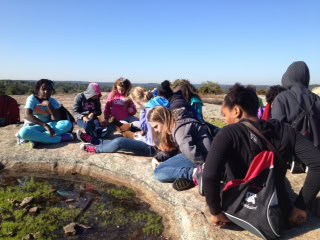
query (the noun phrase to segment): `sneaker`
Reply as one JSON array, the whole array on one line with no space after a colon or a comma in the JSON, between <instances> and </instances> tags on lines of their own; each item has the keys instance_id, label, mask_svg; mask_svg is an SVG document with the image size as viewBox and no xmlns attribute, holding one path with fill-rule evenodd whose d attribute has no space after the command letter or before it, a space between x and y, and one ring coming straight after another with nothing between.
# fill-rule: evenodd
<instances>
[{"instance_id":1,"label":"sneaker","mask_svg":"<svg viewBox=\"0 0 320 240\"><path fill-rule=\"evenodd\" d=\"M17 144L20 145L27 143L27 141L23 139L22 139L19 137L17 137L16 140Z\"/></svg>"},{"instance_id":2,"label":"sneaker","mask_svg":"<svg viewBox=\"0 0 320 240\"><path fill-rule=\"evenodd\" d=\"M61 142L66 142L75 140L74 139L73 134L71 133L64 133L66 134L62 134L61 137Z\"/></svg>"},{"instance_id":3,"label":"sneaker","mask_svg":"<svg viewBox=\"0 0 320 240\"><path fill-rule=\"evenodd\" d=\"M205 196L203 189L202 179L203 171L205 163L201 164L199 164L196 169L193 175L193 180L196 186L197 184L198 186L199 193L201 196Z\"/></svg>"},{"instance_id":4,"label":"sneaker","mask_svg":"<svg viewBox=\"0 0 320 240\"><path fill-rule=\"evenodd\" d=\"M33 141L28 141L28 144L31 149L33 149L37 147L38 145L38 143Z\"/></svg>"},{"instance_id":5,"label":"sneaker","mask_svg":"<svg viewBox=\"0 0 320 240\"><path fill-rule=\"evenodd\" d=\"M80 147L81 150L91 153L96 153L96 146L92 144L88 144L84 143L85 144L81 144Z\"/></svg>"},{"instance_id":6,"label":"sneaker","mask_svg":"<svg viewBox=\"0 0 320 240\"><path fill-rule=\"evenodd\" d=\"M79 140L85 143L91 143L92 139L92 138L89 134L85 133L84 134L81 130L77 130L76 135L78 140Z\"/></svg>"},{"instance_id":7,"label":"sneaker","mask_svg":"<svg viewBox=\"0 0 320 240\"><path fill-rule=\"evenodd\" d=\"M196 186L195 185L194 181L188 179L182 178L178 178L180 179L176 179L173 183L172 186L175 190L180 191L184 191L192 188Z\"/></svg>"},{"instance_id":8,"label":"sneaker","mask_svg":"<svg viewBox=\"0 0 320 240\"><path fill-rule=\"evenodd\" d=\"M115 126L120 127L124 124L115 118L113 117L111 117L108 122L110 124L112 124L112 122Z\"/></svg>"}]
</instances>

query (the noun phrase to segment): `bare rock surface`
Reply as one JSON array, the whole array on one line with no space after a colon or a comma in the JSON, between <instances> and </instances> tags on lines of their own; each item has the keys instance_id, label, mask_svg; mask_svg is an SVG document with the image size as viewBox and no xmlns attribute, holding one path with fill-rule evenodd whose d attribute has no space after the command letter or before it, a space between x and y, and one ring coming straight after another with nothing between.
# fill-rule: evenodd
<instances>
[{"instance_id":1,"label":"bare rock surface","mask_svg":"<svg viewBox=\"0 0 320 240\"><path fill-rule=\"evenodd\" d=\"M153 209L159 213L163 218L163 222L165 226L165 231L164 235L174 239L206 240L209 239L237 239L241 240L246 239L257 239L255 236L234 226L224 229L215 227L210 224L207 219L207 209L204 198L199 195L196 188L182 192L175 191L170 184L161 183L155 180L152 174L151 162L151 158L147 157L134 156L128 153L98 154L91 154L79 150L79 143L76 139L72 142L49 145L43 145L36 149L29 148L27 144L17 146L14 134L19 130L22 125L12 125L0 128L0 162L3 168L21 173L28 172L33 172L45 174L50 173L57 175L79 174L122 185L133 188L141 199L149 203ZM318 218L311 216L306 226L299 228L289 230L284 232L282 239L320 239L320 222ZM305 174L297 175L287 175L293 187L293 191L298 191L304 180ZM60 98L66 107L71 110L70 105L72 106L74 96L67 98ZM24 104L26 96L17 101ZM205 109L210 107L213 104L206 104ZM220 114L220 108L217 104L217 110ZM209 110L206 112L213 112Z\"/></svg>"}]
</instances>

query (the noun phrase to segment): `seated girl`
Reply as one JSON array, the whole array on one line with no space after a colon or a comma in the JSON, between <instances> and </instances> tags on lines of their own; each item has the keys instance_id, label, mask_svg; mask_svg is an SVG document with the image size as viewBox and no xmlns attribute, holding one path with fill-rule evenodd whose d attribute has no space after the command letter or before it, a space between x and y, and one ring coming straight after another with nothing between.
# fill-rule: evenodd
<instances>
[{"instance_id":1,"label":"seated girl","mask_svg":"<svg viewBox=\"0 0 320 240\"><path fill-rule=\"evenodd\" d=\"M176 155L161 163L158 163L154 171L154 175L156 179L162 182L173 182L173 188L179 191L190 189L197 184L202 184L197 182L196 175L195 175L197 167L201 167L201 164L205 162L212 141L212 137L207 126L194 119L191 113L182 109L177 109L172 112L168 109L163 107L158 107L151 110L148 115L149 122L155 133L155 142L164 145L165 143L168 148L178 146L181 153ZM156 161L154 158L153 160L154 164Z\"/></svg>"},{"instance_id":2,"label":"seated girl","mask_svg":"<svg viewBox=\"0 0 320 240\"><path fill-rule=\"evenodd\" d=\"M172 87L174 93L175 91L175 93L180 91L187 102L190 103L193 112L197 120L201 122L204 122L203 115L202 111L203 103L201 99L197 93L197 90L188 80L184 79L178 79L173 82Z\"/></svg>"},{"instance_id":3,"label":"seated girl","mask_svg":"<svg viewBox=\"0 0 320 240\"><path fill-rule=\"evenodd\" d=\"M61 117L59 109L61 105L57 100L51 97L54 92L54 84L51 80L45 79L40 79L36 84L34 93L27 98L25 106L25 117L24 126L20 130L17 135L18 138L24 141L30 141L32 148L38 143L42 143L49 144L62 142L69 141L73 140L73 136L71 133L67 133L72 129L73 125L71 121L67 120L61 120Z\"/></svg>"},{"instance_id":4,"label":"seated girl","mask_svg":"<svg viewBox=\"0 0 320 240\"><path fill-rule=\"evenodd\" d=\"M257 113L259 106L257 94L250 88L237 84L233 86L225 97L222 109L226 122L228 126L224 127L215 138L208 154L203 172L203 188L208 206L211 214L210 220L215 225L222 226L229 222L226 216L223 212L220 195L222 189L220 183L224 180L243 179L246 174L254 156L266 149L262 140L251 132L242 122L249 122L264 135L266 139L270 142L279 153L284 161L290 161L295 154L309 169L304 185L294 203L292 204L287 193L285 183L286 163L282 161L279 168L279 176L276 187L280 206L284 213L284 217L292 225L300 225L306 222L307 218L306 207L319 191L320 187L320 151L309 141L296 131L288 124L282 123L276 120L262 121L257 119Z\"/></svg>"},{"instance_id":5,"label":"seated girl","mask_svg":"<svg viewBox=\"0 0 320 240\"><path fill-rule=\"evenodd\" d=\"M132 86L130 80L122 77L117 79L112 89L107 98L104 111L104 117L107 122L111 117L112 117L119 121L125 121L130 123L139 120L135 115L137 111L135 106L133 102L129 97Z\"/></svg>"},{"instance_id":6,"label":"seated girl","mask_svg":"<svg viewBox=\"0 0 320 240\"><path fill-rule=\"evenodd\" d=\"M100 99L102 95L100 85L97 83L89 83L87 90L83 92L78 94L75 98L73 110L77 125L85 131L84 133L79 129L77 132L77 137L80 141L87 142L94 144L100 144L99 138L103 138L109 136L116 130L114 125L113 129L110 125L105 129L103 129L99 121L98 116L102 115Z\"/></svg>"},{"instance_id":7,"label":"seated girl","mask_svg":"<svg viewBox=\"0 0 320 240\"><path fill-rule=\"evenodd\" d=\"M164 106L169 107L169 103L166 99L159 97L153 98L153 94L141 87L137 87L133 89L131 96L134 102L141 110L139 125L140 131L134 133L134 139L119 137L112 140L102 140L100 145L95 146L91 144L83 144L79 147L83 150L94 153L111 153L120 151L131 152L137 155L144 156L152 156L155 154L155 150L152 137L152 133L151 128L147 119L147 113L153 108L157 106ZM120 127L121 131L124 125Z\"/></svg>"}]
</instances>

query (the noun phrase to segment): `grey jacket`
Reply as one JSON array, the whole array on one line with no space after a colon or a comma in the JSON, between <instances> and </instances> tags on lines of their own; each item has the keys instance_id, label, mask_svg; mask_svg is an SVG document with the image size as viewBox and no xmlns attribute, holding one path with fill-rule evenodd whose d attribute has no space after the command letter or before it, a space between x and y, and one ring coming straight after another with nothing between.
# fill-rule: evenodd
<instances>
[{"instance_id":1,"label":"grey jacket","mask_svg":"<svg viewBox=\"0 0 320 240\"><path fill-rule=\"evenodd\" d=\"M313 133L320 137L320 98L314 94L308 89L310 78L308 66L302 61L292 63L284 74L282 78L282 86L289 90L280 93L275 99L272 106L271 116L274 119L291 124L296 120L299 115L303 110L308 111L315 100L314 105L312 110L315 115L313 116L319 123L317 129Z\"/></svg>"},{"instance_id":2,"label":"grey jacket","mask_svg":"<svg viewBox=\"0 0 320 240\"><path fill-rule=\"evenodd\" d=\"M81 119L91 113L93 113L97 116L101 115L102 111L101 110L101 104L100 99L93 100L92 97L99 94L95 91L95 90L91 83L90 85L89 83L88 87L85 92L78 94L75 99L74 104L73 111L73 115L76 121Z\"/></svg>"},{"instance_id":3,"label":"grey jacket","mask_svg":"<svg viewBox=\"0 0 320 240\"><path fill-rule=\"evenodd\" d=\"M213 139L206 125L201 123L195 119L186 111L182 111L178 114L176 110L175 112L176 126L174 132L173 130L173 135L175 140L178 145L181 152L188 159L196 163L201 163L205 162L208 153Z\"/></svg>"}]
</instances>

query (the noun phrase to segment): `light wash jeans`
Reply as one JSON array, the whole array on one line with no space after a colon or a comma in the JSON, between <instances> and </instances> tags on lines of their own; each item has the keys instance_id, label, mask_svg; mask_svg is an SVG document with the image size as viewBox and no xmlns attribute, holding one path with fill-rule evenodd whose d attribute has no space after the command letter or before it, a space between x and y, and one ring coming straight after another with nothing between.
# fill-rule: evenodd
<instances>
[{"instance_id":1,"label":"light wash jeans","mask_svg":"<svg viewBox=\"0 0 320 240\"><path fill-rule=\"evenodd\" d=\"M52 137L51 137L48 131L43 127L39 125L28 125L24 126L20 129L18 133L18 137L24 140L42 143L49 144L57 143L61 142L61 135L68 132L72 129L73 125L71 121L67 120L62 120L57 122L52 122L46 123L55 131L56 135Z\"/></svg>"},{"instance_id":2,"label":"light wash jeans","mask_svg":"<svg viewBox=\"0 0 320 240\"><path fill-rule=\"evenodd\" d=\"M85 129L85 132L91 136L97 139L102 138L107 138L111 137L116 130L116 126L113 124L109 124L104 130L101 126L98 119L94 119L86 123L81 119L80 119L78 120L77 121L77 125L81 128Z\"/></svg>"},{"instance_id":3,"label":"light wash jeans","mask_svg":"<svg viewBox=\"0 0 320 240\"><path fill-rule=\"evenodd\" d=\"M139 121L139 118L136 117L131 115L132 116L130 116L127 118L123 120L129 123L132 123L136 121Z\"/></svg>"},{"instance_id":4,"label":"light wash jeans","mask_svg":"<svg viewBox=\"0 0 320 240\"><path fill-rule=\"evenodd\" d=\"M119 137L112 140L102 140L101 144L96 146L96 151L99 153L112 153L120 151L124 151L131 152L136 155L143 156L152 156L156 153L154 147L147 144L141 141L126 138L122 137Z\"/></svg>"},{"instance_id":5,"label":"light wash jeans","mask_svg":"<svg viewBox=\"0 0 320 240\"><path fill-rule=\"evenodd\" d=\"M154 171L154 175L157 180L161 182L173 182L177 179L180 178L184 178L189 180L193 180L193 171L197 166L196 164L189 160L181 153L177 155L176 155L161 163L160 164Z\"/></svg>"}]
</instances>

